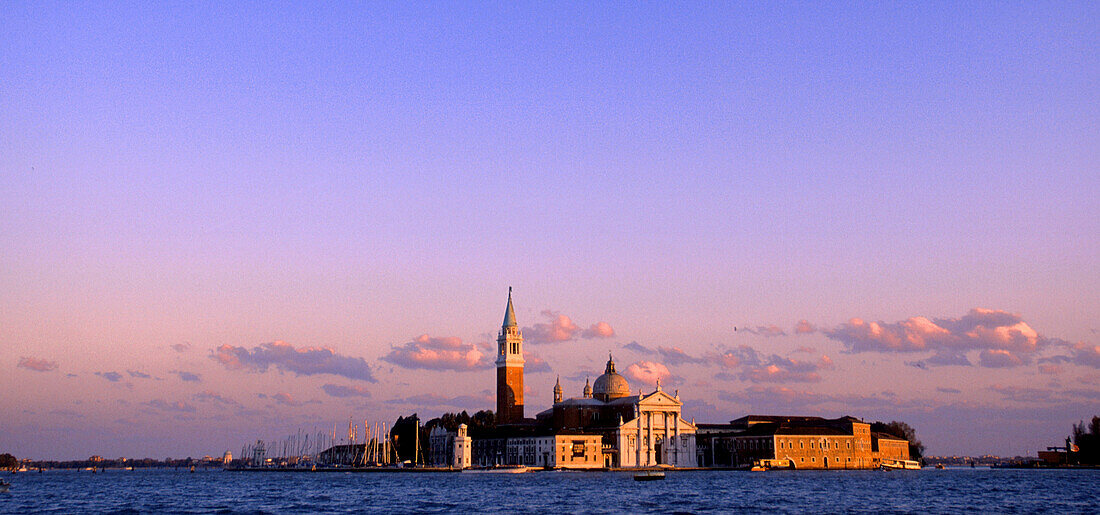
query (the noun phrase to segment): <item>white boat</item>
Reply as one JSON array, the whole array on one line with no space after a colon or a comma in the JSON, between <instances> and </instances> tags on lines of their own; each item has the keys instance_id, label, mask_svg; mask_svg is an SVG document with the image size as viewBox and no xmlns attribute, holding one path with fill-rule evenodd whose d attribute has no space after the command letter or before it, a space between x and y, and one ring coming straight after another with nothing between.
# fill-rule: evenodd
<instances>
[{"instance_id":1,"label":"white boat","mask_svg":"<svg viewBox=\"0 0 1100 515\"><path fill-rule=\"evenodd\" d=\"M463 469L462 473L525 473L530 469L522 464L517 466L499 466L487 468L479 468Z\"/></svg>"},{"instance_id":2,"label":"white boat","mask_svg":"<svg viewBox=\"0 0 1100 515\"><path fill-rule=\"evenodd\" d=\"M665 480L665 471L645 471L634 474L633 479L636 481L642 481Z\"/></svg>"},{"instance_id":3,"label":"white boat","mask_svg":"<svg viewBox=\"0 0 1100 515\"><path fill-rule=\"evenodd\" d=\"M8 483L2 480L0 480L0 493L4 493L8 492L10 487L10 483Z\"/></svg>"},{"instance_id":4,"label":"white boat","mask_svg":"<svg viewBox=\"0 0 1100 515\"><path fill-rule=\"evenodd\" d=\"M920 470L921 466L919 462L911 460L891 460L883 459L880 465L880 470Z\"/></svg>"}]
</instances>

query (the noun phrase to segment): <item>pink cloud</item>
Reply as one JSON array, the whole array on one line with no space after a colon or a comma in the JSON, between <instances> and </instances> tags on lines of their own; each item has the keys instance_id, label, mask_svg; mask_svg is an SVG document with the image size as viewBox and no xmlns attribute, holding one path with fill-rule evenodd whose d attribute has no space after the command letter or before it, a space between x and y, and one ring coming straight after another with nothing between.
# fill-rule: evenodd
<instances>
[{"instance_id":1,"label":"pink cloud","mask_svg":"<svg viewBox=\"0 0 1100 515\"><path fill-rule=\"evenodd\" d=\"M794 330L795 334L811 334L817 331L817 329L814 325L803 319L796 323Z\"/></svg>"},{"instance_id":2,"label":"pink cloud","mask_svg":"<svg viewBox=\"0 0 1100 515\"><path fill-rule=\"evenodd\" d=\"M816 382L821 380L820 375L814 372L796 372L774 365L768 365L763 367L751 368L742 373L741 378L747 380L758 383L763 382Z\"/></svg>"},{"instance_id":3,"label":"pink cloud","mask_svg":"<svg viewBox=\"0 0 1100 515\"><path fill-rule=\"evenodd\" d=\"M566 315L547 310L543 310L542 315L550 319L549 323L542 323L534 324L534 326L523 329L525 341L536 344L563 342L573 340L580 331L580 328Z\"/></svg>"},{"instance_id":4,"label":"pink cloud","mask_svg":"<svg viewBox=\"0 0 1100 515\"><path fill-rule=\"evenodd\" d=\"M279 392L270 397L280 404L295 407L303 405L301 402L295 400L289 393L283 392Z\"/></svg>"},{"instance_id":5,"label":"pink cloud","mask_svg":"<svg viewBox=\"0 0 1100 515\"><path fill-rule=\"evenodd\" d=\"M725 351L706 361L718 363L723 369L730 370L740 369L740 373L722 372L716 374L714 378L726 380L736 379L758 383L767 382L783 383L788 382L816 382L822 380L819 371L833 368L832 358L824 354L818 361L798 360L773 354L766 355L749 346L742 345L734 349Z\"/></svg>"},{"instance_id":6,"label":"pink cloud","mask_svg":"<svg viewBox=\"0 0 1100 515\"><path fill-rule=\"evenodd\" d=\"M50 361L45 359L41 359L30 357L21 357L17 364L17 367L39 372L48 372L58 369L58 363L54 361Z\"/></svg>"},{"instance_id":7,"label":"pink cloud","mask_svg":"<svg viewBox=\"0 0 1100 515\"><path fill-rule=\"evenodd\" d=\"M177 353L181 353L185 352L191 348L191 345L188 343L180 343L174 344L168 346Z\"/></svg>"},{"instance_id":8,"label":"pink cloud","mask_svg":"<svg viewBox=\"0 0 1100 515\"><path fill-rule=\"evenodd\" d=\"M1023 364L1023 360L1008 350L998 349L987 349L980 352L980 366L994 368L1009 368L1019 366Z\"/></svg>"},{"instance_id":9,"label":"pink cloud","mask_svg":"<svg viewBox=\"0 0 1100 515\"><path fill-rule=\"evenodd\" d=\"M1027 362L1030 356L1038 350L1042 342L1038 334L1019 315L1003 311L975 308L962 317L954 318L931 319L919 316L895 323L867 322L856 317L835 328L822 330L828 338L841 342L852 352L913 352L932 351L936 354L925 363L932 365L964 365L969 363L964 354L969 351L984 351L979 360L983 366L1002 367L1018 366Z\"/></svg>"},{"instance_id":10,"label":"pink cloud","mask_svg":"<svg viewBox=\"0 0 1100 515\"><path fill-rule=\"evenodd\" d=\"M445 370L453 370L462 371L473 370L489 366L488 357L476 345L463 343L461 339L456 337L431 337L427 334L423 334L412 341L400 346L394 346L388 354L380 359L402 367L412 369Z\"/></svg>"},{"instance_id":11,"label":"pink cloud","mask_svg":"<svg viewBox=\"0 0 1100 515\"><path fill-rule=\"evenodd\" d=\"M608 322L600 321L586 329L582 334L582 338L611 338L616 334Z\"/></svg>"},{"instance_id":12,"label":"pink cloud","mask_svg":"<svg viewBox=\"0 0 1100 515\"><path fill-rule=\"evenodd\" d=\"M672 375L668 368L662 363L650 361L643 361L629 365L623 374L633 380L647 385L654 386L658 379L667 381Z\"/></svg>"},{"instance_id":13,"label":"pink cloud","mask_svg":"<svg viewBox=\"0 0 1100 515\"><path fill-rule=\"evenodd\" d=\"M259 373L265 372L270 366L299 375L331 374L362 381L376 382L369 366L364 359L341 355L330 348L304 347L298 349L280 340L249 349L227 345L222 345L212 352L210 358L231 370L246 370Z\"/></svg>"},{"instance_id":14,"label":"pink cloud","mask_svg":"<svg viewBox=\"0 0 1100 515\"><path fill-rule=\"evenodd\" d=\"M1079 342L1073 346L1074 353L1073 358L1073 362L1077 364L1088 366L1095 368L1100 368L1100 345L1095 345L1087 344L1083 342Z\"/></svg>"}]
</instances>

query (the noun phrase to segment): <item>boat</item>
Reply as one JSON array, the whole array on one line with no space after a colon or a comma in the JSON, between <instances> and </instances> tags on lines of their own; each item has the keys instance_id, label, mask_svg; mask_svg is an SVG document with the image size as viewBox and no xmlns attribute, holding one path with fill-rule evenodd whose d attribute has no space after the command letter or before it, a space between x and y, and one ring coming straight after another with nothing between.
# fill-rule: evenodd
<instances>
[{"instance_id":1,"label":"boat","mask_svg":"<svg viewBox=\"0 0 1100 515\"><path fill-rule=\"evenodd\" d=\"M921 467L920 463L912 460L889 460L883 459L880 465L880 470L919 470Z\"/></svg>"},{"instance_id":2,"label":"boat","mask_svg":"<svg viewBox=\"0 0 1100 515\"><path fill-rule=\"evenodd\" d=\"M485 468L479 468L463 469L462 473L524 473L528 471L528 467L522 465L510 466L504 465L506 466L497 466Z\"/></svg>"},{"instance_id":3,"label":"boat","mask_svg":"<svg viewBox=\"0 0 1100 515\"><path fill-rule=\"evenodd\" d=\"M0 480L0 493L4 493L8 492L10 487L10 483L8 483L2 480Z\"/></svg>"},{"instance_id":4,"label":"boat","mask_svg":"<svg viewBox=\"0 0 1100 515\"><path fill-rule=\"evenodd\" d=\"M937 469L942 470L946 468L944 464L940 463L941 464L936 464L935 467Z\"/></svg>"},{"instance_id":5,"label":"boat","mask_svg":"<svg viewBox=\"0 0 1100 515\"><path fill-rule=\"evenodd\" d=\"M646 471L634 474L633 479L636 481L642 481L665 480L665 471Z\"/></svg>"}]
</instances>

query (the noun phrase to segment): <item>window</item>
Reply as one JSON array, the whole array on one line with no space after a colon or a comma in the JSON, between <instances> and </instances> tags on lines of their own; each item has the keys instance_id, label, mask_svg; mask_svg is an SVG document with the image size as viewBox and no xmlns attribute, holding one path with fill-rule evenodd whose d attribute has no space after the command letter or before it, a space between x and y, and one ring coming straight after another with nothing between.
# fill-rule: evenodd
<instances>
[{"instance_id":1,"label":"window","mask_svg":"<svg viewBox=\"0 0 1100 515\"><path fill-rule=\"evenodd\" d=\"M800 449L804 449L804 442L800 442L802 441L798 442L800 443Z\"/></svg>"}]
</instances>

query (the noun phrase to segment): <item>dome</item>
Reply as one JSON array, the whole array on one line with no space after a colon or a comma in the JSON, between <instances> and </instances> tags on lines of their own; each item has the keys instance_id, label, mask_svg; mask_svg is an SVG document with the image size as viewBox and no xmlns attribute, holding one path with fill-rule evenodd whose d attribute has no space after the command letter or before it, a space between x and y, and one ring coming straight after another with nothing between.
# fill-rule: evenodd
<instances>
[{"instance_id":1,"label":"dome","mask_svg":"<svg viewBox=\"0 0 1100 515\"><path fill-rule=\"evenodd\" d=\"M627 380L622 376L616 373L613 359L609 356L606 368L605 373L598 377L593 386L593 397L606 402L615 399L630 396L630 389Z\"/></svg>"}]
</instances>

